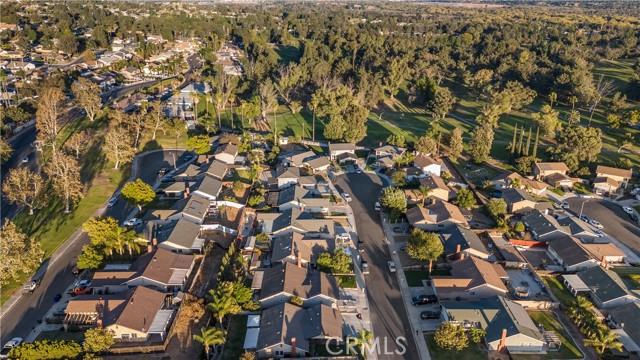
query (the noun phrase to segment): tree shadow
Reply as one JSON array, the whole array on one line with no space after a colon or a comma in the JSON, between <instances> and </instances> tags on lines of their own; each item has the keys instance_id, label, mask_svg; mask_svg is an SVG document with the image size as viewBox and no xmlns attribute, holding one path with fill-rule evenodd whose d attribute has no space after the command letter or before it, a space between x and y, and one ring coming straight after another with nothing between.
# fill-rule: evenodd
<instances>
[{"instance_id":1,"label":"tree shadow","mask_svg":"<svg viewBox=\"0 0 640 360\"><path fill-rule=\"evenodd\" d=\"M141 150L141 152L145 152L154 150L163 149L162 145L161 145L155 140L150 140L146 142Z\"/></svg>"}]
</instances>

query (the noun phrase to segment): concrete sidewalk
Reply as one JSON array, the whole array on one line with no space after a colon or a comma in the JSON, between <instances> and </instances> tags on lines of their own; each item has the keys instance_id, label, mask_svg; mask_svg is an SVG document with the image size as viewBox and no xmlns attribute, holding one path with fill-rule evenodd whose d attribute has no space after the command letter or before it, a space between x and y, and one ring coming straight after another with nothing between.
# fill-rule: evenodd
<instances>
[{"instance_id":1,"label":"concrete sidewalk","mask_svg":"<svg viewBox=\"0 0 640 360\"><path fill-rule=\"evenodd\" d=\"M392 258L396 265L396 274L407 314L409 319L416 346L421 360L431 360L426 342L422 332L422 326L420 316L415 307L411 302L411 292L406 280L403 268L398 253L394 250L396 247L394 240L392 227L391 227L385 214L381 214L382 225Z\"/></svg>"}]
</instances>

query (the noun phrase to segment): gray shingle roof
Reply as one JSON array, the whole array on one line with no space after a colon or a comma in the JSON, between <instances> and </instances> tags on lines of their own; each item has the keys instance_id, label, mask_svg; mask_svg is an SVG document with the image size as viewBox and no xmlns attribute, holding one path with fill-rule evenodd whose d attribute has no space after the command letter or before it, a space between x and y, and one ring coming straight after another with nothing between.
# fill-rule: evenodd
<instances>
[{"instance_id":1,"label":"gray shingle roof","mask_svg":"<svg viewBox=\"0 0 640 360\"><path fill-rule=\"evenodd\" d=\"M198 191L209 196L216 197L219 193L222 187L222 182L211 175L207 174L200 180L200 184L198 185L197 190Z\"/></svg>"},{"instance_id":2,"label":"gray shingle roof","mask_svg":"<svg viewBox=\"0 0 640 360\"><path fill-rule=\"evenodd\" d=\"M224 177L226 173L227 169L227 164L217 160L214 160L209 166L206 172L210 175L220 180L222 180Z\"/></svg>"},{"instance_id":3,"label":"gray shingle roof","mask_svg":"<svg viewBox=\"0 0 640 360\"><path fill-rule=\"evenodd\" d=\"M592 258L583 247L579 245L579 240L569 236L565 236L549 242L549 247L555 251L562 260L569 266L577 265L590 260Z\"/></svg>"},{"instance_id":4,"label":"gray shingle roof","mask_svg":"<svg viewBox=\"0 0 640 360\"><path fill-rule=\"evenodd\" d=\"M529 194L525 191L521 189L508 188L503 190L503 197L504 201L508 204L512 204L517 203L523 201L534 201Z\"/></svg>"},{"instance_id":5,"label":"gray shingle roof","mask_svg":"<svg viewBox=\"0 0 640 360\"><path fill-rule=\"evenodd\" d=\"M499 296L495 296L477 301L470 302L454 301L443 301L441 304L446 310L452 321L461 322L467 321L477 323L487 332L486 337L487 342L493 342L501 339L502 335L502 330L506 328L508 337L519 334L525 335L538 340L543 340L543 336L538 329L522 306L516 303Z\"/></svg>"},{"instance_id":6,"label":"gray shingle roof","mask_svg":"<svg viewBox=\"0 0 640 360\"><path fill-rule=\"evenodd\" d=\"M339 297L339 290L336 279L331 275L315 270L302 267L289 263L283 263L267 269L264 273L263 284L268 285L263 287L260 293L260 300L282 293L289 294L293 296L297 296L303 299L308 299L319 295L323 295L337 300Z\"/></svg>"},{"instance_id":7,"label":"gray shingle roof","mask_svg":"<svg viewBox=\"0 0 640 360\"><path fill-rule=\"evenodd\" d=\"M188 221L180 218L178 221L174 221L160 226L156 226L155 237L159 242L157 243L168 242L182 246L186 248L192 248L194 241L200 234L200 225Z\"/></svg>"},{"instance_id":8,"label":"gray shingle roof","mask_svg":"<svg viewBox=\"0 0 640 360\"><path fill-rule=\"evenodd\" d=\"M461 251L471 248L482 253L487 254L487 250L480 239L477 234L470 230L458 226L449 227L440 233L440 234L444 247L445 254L448 256L456 253L457 247L459 244Z\"/></svg>"},{"instance_id":9,"label":"gray shingle roof","mask_svg":"<svg viewBox=\"0 0 640 360\"><path fill-rule=\"evenodd\" d=\"M598 266L577 273L578 277L586 284L602 303L628 295L625 285L617 274L610 270L606 270L602 267Z\"/></svg>"}]
</instances>

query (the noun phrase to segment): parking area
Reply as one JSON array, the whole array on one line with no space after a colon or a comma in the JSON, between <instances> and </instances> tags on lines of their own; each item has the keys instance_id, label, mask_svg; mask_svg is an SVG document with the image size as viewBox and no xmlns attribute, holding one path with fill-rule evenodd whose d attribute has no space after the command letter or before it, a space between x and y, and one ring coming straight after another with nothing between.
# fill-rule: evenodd
<instances>
[{"instance_id":1,"label":"parking area","mask_svg":"<svg viewBox=\"0 0 640 360\"><path fill-rule=\"evenodd\" d=\"M536 276L529 270L507 270L509 277L509 281L511 285L514 289L522 289L526 292L528 292L528 298L533 299L539 299L542 297L546 297L546 294L542 291L543 287Z\"/></svg>"},{"instance_id":2,"label":"parking area","mask_svg":"<svg viewBox=\"0 0 640 360\"><path fill-rule=\"evenodd\" d=\"M545 265L554 265L555 263L553 259L548 254L545 249L519 249L519 251L528 262L537 269L545 269Z\"/></svg>"},{"instance_id":3,"label":"parking area","mask_svg":"<svg viewBox=\"0 0 640 360\"><path fill-rule=\"evenodd\" d=\"M439 326L442 322L442 316L438 319L421 319L421 313L426 311L430 311L440 313L441 309L439 303L434 303L436 304L420 305L416 306L414 305L408 308L409 314L407 314L411 317L420 318L420 325L422 331L435 331ZM420 287L412 287L408 289L410 289L411 297L425 294L428 295L434 295L435 293L432 288Z\"/></svg>"}]
</instances>

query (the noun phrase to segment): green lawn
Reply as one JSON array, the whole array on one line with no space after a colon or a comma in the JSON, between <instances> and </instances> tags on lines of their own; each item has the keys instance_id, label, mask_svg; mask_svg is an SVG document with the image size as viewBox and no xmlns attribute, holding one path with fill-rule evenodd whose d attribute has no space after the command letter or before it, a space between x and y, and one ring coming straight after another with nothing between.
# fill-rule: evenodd
<instances>
[{"instance_id":1,"label":"green lawn","mask_svg":"<svg viewBox=\"0 0 640 360\"><path fill-rule=\"evenodd\" d=\"M427 271L412 270L404 271L407 282L407 284L411 287L422 287L424 286L423 281L429 279L429 276Z\"/></svg>"},{"instance_id":2,"label":"green lawn","mask_svg":"<svg viewBox=\"0 0 640 360\"><path fill-rule=\"evenodd\" d=\"M357 288L355 276L347 275L338 275L340 276L336 276L339 282L340 287L347 288Z\"/></svg>"},{"instance_id":3,"label":"green lawn","mask_svg":"<svg viewBox=\"0 0 640 360\"><path fill-rule=\"evenodd\" d=\"M480 345L470 342L469 346L461 351L447 350L440 349L435 342L434 335L429 334L424 336L429 349L429 353L432 360L487 360L487 352L485 348Z\"/></svg>"},{"instance_id":4,"label":"green lawn","mask_svg":"<svg viewBox=\"0 0 640 360\"><path fill-rule=\"evenodd\" d=\"M627 284L632 290L640 289L640 269L632 267L630 268L623 268L617 267L613 269Z\"/></svg>"},{"instance_id":5,"label":"green lawn","mask_svg":"<svg viewBox=\"0 0 640 360\"><path fill-rule=\"evenodd\" d=\"M545 311L533 311L528 313L536 325L541 324L546 331L554 331L560 339L561 343L559 351L553 352L549 352L545 355L512 355L512 359L517 360L529 360L574 359L580 359L583 357L582 353L578 348L572 338L568 334L558 319L553 313Z\"/></svg>"},{"instance_id":6,"label":"green lawn","mask_svg":"<svg viewBox=\"0 0 640 360\"><path fill-rule=\"evenodd\" d=\"M236 315L231 319L228 331L224 351L222 355L222 360L235 360L239 358L244 351L243 347L246 330L247 315Z\"/></svg>"},{"instance_id":7,"label":"green lawn","mask_svg":"<svg viewBox=\"0 0 640 360\"><path fill-rule=\"evenodd\" d=\"M542 279L545 283L550 289L563 306L568 307L572 306L575 299L573 296L564 286L559 280L558 278L550 276L542 276Z\"/></svg>"}]
</instances>

